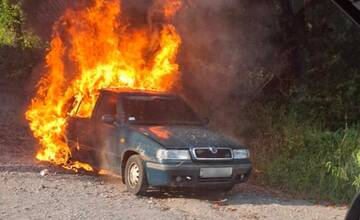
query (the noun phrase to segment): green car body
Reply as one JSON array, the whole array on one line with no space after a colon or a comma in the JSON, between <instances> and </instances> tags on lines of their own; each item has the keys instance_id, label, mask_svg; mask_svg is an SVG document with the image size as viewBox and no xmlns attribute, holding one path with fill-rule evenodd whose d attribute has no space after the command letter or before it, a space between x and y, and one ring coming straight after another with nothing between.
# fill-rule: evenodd
<instances>
[{"instance_id":1,"label":"green car body","mask_svg":"<svg viewBox=\"0 0 360 220\"><path fill-rule=\"evenodd\" d=\"M96 168L107 169L122 175L124 180L127 161L131 156L136 155L141 159L147 185L154 188L169 187L188 187L197 188L201 187L222 188L231 188L237 183L245 182L248 178L252 168L247 148L233 140L217 133L210 131L207 127L179 96L167 93L107 89L101 91L93 112L91 118L70 117L68 121L67 138L74 159L89 163Z\"/></svg>"}]
</instances>

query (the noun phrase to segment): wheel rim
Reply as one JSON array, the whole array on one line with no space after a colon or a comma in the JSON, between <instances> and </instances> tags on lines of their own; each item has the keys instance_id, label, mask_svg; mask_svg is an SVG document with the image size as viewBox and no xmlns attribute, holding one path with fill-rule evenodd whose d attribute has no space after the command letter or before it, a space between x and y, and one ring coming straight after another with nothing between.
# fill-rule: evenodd
<instances>
[{"instance_id":1,"label":"wheel rim","mask_svg":"<svg viewBox=\"0 0 360 220\"><path fill-rule=\"evenodd\" d=\"M131 188L133 188L139 183L140 175L140 170L138 165L134 162L130 164L128 172L128 182Z\"/></svg>"}]
</instances>

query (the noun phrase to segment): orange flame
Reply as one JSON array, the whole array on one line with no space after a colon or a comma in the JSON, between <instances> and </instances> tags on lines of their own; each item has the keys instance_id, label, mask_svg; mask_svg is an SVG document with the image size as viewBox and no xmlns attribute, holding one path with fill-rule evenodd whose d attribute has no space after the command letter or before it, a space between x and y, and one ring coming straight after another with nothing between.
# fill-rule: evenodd
<instances>
[{"instance_id":1,"label":"orange flame","mask_svg":"<svg viewBox=\"0 0 360 220\"><path fill-rule=\"evenodd\" d=\"M171 132L165 129L161 126L155 126L157 127L153 127L149 128L150 131L158 137L162 139L169 139L169 138L171 134Z\"/></svg>"},{"instance_id":2,"label":"orange flame","mask_svg":"<svg viewBox=\"0 0 360 220\"><path fill-rule=\"evenodd\" d=\"M180 37L175 28L169 22L181 5L181 1L161 1L164 21L160 28L154 28L149 26L134 28L124 20L121 13L121 4L119 0L95 0L90 7L80 10L67 10L60 20L55 25L50 50L46 57L48 72L40 81L37 93L27 111L26 116L34 135L39 141L41 148L37 153L36 158L43 161L48 161L75 170L82 168L92 172L92 166L79 162L70 162L71 152L66 142L65 134L68 114L83 117L90 117L97 98L99 89L113 87L120 87L138 89L163 91L170 90L178 80L179 74L179 67L175 60L181 41ZM79 112L75 113L80 102L82 103Z\"/></svg>"}]
</instances>

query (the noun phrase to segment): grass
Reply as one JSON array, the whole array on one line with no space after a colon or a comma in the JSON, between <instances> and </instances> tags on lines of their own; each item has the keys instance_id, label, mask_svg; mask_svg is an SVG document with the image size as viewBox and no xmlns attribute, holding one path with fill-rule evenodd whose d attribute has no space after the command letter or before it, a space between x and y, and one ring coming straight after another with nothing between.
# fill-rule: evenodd
<instances>
[{"instance_id":1,"label":"grass","mask_svg":"<svg viewBox=\"0 0 360 220\"><path fill-rule=\"evenodd\" d=\"M267 184L298 193L302 193L314 197L338 203L349 202L360 188L360 125L354 125L333 131L327 129L318 124L316 119L306 120L299 118L295 112L286 111L280 108L268 107L257 109L255 118L259 125L258 131L254 137L263 139L260 143L256 142L251 145L256 168L260 170L263 181Z\"/></svg>"}]
</instances>

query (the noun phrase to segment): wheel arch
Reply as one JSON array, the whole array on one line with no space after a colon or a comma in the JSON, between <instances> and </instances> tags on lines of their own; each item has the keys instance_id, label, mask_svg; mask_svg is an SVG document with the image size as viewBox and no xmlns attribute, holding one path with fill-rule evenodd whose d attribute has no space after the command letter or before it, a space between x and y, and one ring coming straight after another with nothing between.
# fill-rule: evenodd
<instances>
[{"instance_id":1,"label":"wheel arch","mask_svg":"<svg viewBox=\"0 0 360 220\"><path fill-rule=\"evenodd\" d=\"M124 173L125 175L125 170L126 164L129 158L134 155L140 155L140 153L134 150L128 150L124 152L122 156L121 165L121 172L122 182L125 183L125 178Z\"/></svg>"}]
</instances>

